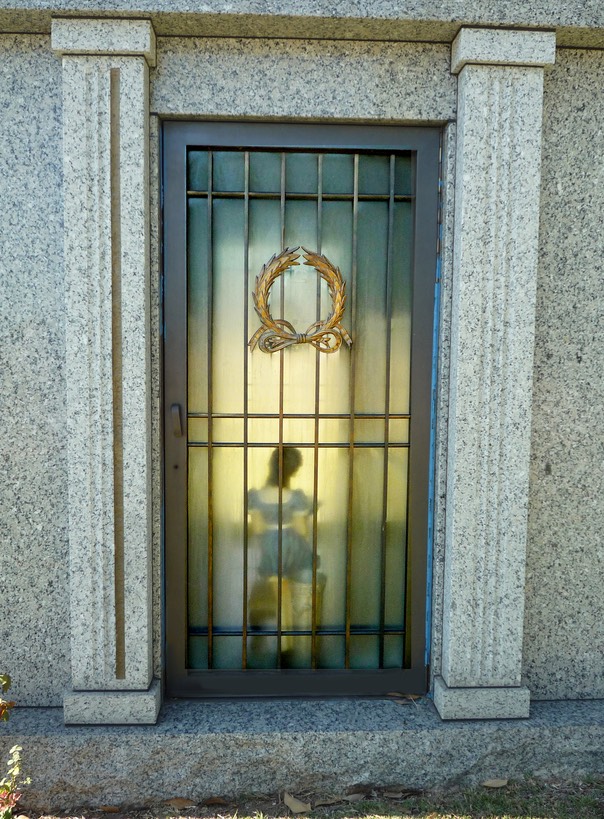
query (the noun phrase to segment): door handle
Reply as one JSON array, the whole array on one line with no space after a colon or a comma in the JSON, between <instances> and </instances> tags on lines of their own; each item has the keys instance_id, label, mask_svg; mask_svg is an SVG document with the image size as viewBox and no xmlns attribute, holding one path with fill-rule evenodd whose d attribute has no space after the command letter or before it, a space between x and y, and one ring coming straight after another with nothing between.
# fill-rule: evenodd
<instances>
[{"instance_id":1,"label":"door handle","mask_svg":"<svg viewBox=\"0 0 604 819\"><path fill-rule=\"evenodd\" d=\"M175 437L182 437L183 433L182 426L180 409L180 405L177 403L171 405L172 430Z\"/></svg>"}]
</instances>

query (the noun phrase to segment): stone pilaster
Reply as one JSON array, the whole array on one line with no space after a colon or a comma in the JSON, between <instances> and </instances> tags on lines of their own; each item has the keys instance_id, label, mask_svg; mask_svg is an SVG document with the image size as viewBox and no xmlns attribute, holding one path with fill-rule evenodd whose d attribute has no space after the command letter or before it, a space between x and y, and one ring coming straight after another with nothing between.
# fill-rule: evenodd
<instances>
[{"instance_id":1,"label":"stone pilaster","mask_svg":"<svg viewBox=\"0 0 604 819\"><path fill-rule=\"evenodd\" d=\"M159 705L159 685L152 682L151 553L151 443L149 340L148 92L148 67L154 60L155 40L150 22L142 20L56 19L52 26L52 47L63 56L64 249L66 290L66 334L70 540L72 691L65 694L65 722L72 723L155 722Z\"/></svg>"},{"instance_id":2,"label":"stone pilaster","mask_svg":"<svg viewBox=\"0 0 604 819\"><path fill-rule=\"evenodd\" d=\"M463 28L452 45L452 70L458 74L458 136L456 170L453 286L446 527L442 675L435 683L435 703L443 719L528 717L530 693L521 683L525 563L539 209L543 66L555 61L554 33Z\"/></svg>"}]
</instances>

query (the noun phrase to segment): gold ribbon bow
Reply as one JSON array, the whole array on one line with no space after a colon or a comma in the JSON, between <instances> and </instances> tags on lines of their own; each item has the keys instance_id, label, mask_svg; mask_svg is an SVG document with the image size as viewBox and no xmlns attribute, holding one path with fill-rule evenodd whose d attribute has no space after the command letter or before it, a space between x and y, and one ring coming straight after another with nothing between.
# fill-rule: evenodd
<instances>
[{"instance_id":1,"label":"gold ribbon bow","mask_svg":"<svg viewBox=\"0 0 604 819\"><path fill-rule=\"evenodd\" d=\"M322 353L335 353L339 348L344 340L349 347L353 344L351 337L340 323L344 313L346 299L345 284L340 271L324 256L300 247L286 248L279 254L274 256L265 264L256 280L253 296L255 310L261 322L261 326L250 339L249 344L252 351L258 346L263 352L272 353L297 344L309 343ZM325 320L316 321L308 327L304 333L298 333L292 325L284 319L273 319L270 312L269 298L272 285L288 268L299 265L299 249L303 251L306 265L313 267L327 284L332 301L332 310Z\"/></svg>"}]
</instances>

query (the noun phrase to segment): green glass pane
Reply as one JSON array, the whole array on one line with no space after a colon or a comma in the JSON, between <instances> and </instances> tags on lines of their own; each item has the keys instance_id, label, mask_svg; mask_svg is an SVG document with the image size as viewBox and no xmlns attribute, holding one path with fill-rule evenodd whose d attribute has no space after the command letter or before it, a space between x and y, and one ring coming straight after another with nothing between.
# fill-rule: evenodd
<instances>
[{"instance_id":1,"label":"green glass pane","mask_svg":"<svg viewBox=\"0 0 604 819\"><path fill-rule=\"evenodd\" d=\"M358 305L353 343L356 360L355 412L383 413L385 408L387 345L387 325L385 311L388 232L388 202L360 202L358 212L358 259L356 300Z\"/></svg>"},{"instance_id":2,"label":"green glass pane","mask_svg":"<svg viewBox=\"0 0 604 819\"><path fill-rule=\"evenodd\" d=\"M188 153L187 174L187 189L195 191L208 191L208 151L191 151Z\"/></svg>"},{"instance_id":3,"label":"green glass pane","mask_svg":"<svg viewBox=\"0 0 604 819\"><path fill-rule=\"evenodd\" d=\"M255 279L260 273L262 268L281 248L281 226L280 205L279 201L251 200L249 211L249 279L247 307L248 311L248 340L261 325L253 305L252 292ZM275 413L279 412L279 378L280 368L279 355L271 355L261 352L258 348L253 352L248 348L248 399L250 412ZM281 283L277 282L270 292L270 307L273 317L278 318L281 314L280 297Z\"/></svg>"},{"instance_id":4,"label":"green glass pane","mask_svg":"<svg viewBox=\"0 0 604 819\"><path fill-rule=\"evenodd\" d=\"M402 195L411 195L414 193L413 176L413 162L411 154L395 157L395 194Z\"/></svg>"},{"instance_id":5,"label":"green glass pane","mask_svg":"<svg viewBox=\"0 0 604 819\"><path fill-rule=\"evenodd\" d=\"M247 342L243 319L247 293L247 288L244 276L244 203L240 200L219 200L214 200L213 217L213 242L214 256L213 279L213 320L212 325L213 339L212 362L213 384L213 412L243 412L244 363L247 353Z\"/></svg>"},{"instance_id":6,"label":"green glass pane","mask_svg":"<svg viewBox=\"0 0 604 819\"><path fill-rule=\"evenodd\" d=\"M188 263L188 401L189 411L207 412L208 404L207 400L208 392L207 376L208 366L207 356L208 330L208 218L207 201L203 199L191 199L188 204L188 249L187 253Z\"/></svg>"},{"instance_id":7,"label":"green glass pane","mask_svg":"<svg viewBox=\"0 0 604 819\"><path fill-rule=\"evenodd\" d=\"M398 448L390 448L388 455L388 490L386 527L385 606L385 622L387 626L403 628L405 620L405 584L407 520L408 472L408 449Z\"/></svg>"},{"instance_id":8,"label":"green glass pane","mask_svg":"<svg viewBox=\"0 0 604 819\"><path fill-rule=\"evenodd\" d=\"M384 455L383 449L366 448L355 450L353 476L352 536L351 575L351 621L353 626L367 626L378 627L380 618L380 594L381 586L380 555L382 534Z\"/></svg>"},{"instance_id":9,"label":"green glass pane","mask_svg":"<svg viewBox=\"0 0 604 819\"><path fill-rule=\"evenodd\" d=\"M327 194L352 194L354 185L354 156L351 154L326 154L323 158L323 192Z\"/></svg>"},{"instance_id":10,"label":"green glass pane","mask_svg":"<svg viewBox=\"0 0 604 819\"><path fill-rule=\"evenodd\" d=\"M282 639L282 650L281 667L284 668L298 669L311 668L312 646L310 636L284 636Z\"/></svg>"},{"instance_id":11,"label":"green glass pane","mask_svg":"<svg viewBox=\"0 0 604 819\"><path fill-rule=\"evenodd\" d=\"M343 669L345 666L345 638L342 636L329 635L327 636L321 636L317 637L317 667L327 669Z\"/></svg>"},{"instance_id":12,"label":"green glass pane","mask_svg":"<svg viewBox=\"0 0 604 819\"><path fill-rule=\"evenodd\" d=\"M384 639L384 659L383 668L403 668L404 637L401 635L386 635Z\"/></svg>"},{"instance_id":13,"label":"green glass pane","mask_svg":"<svg viewBox=\"0 0 604 819\"><path fill-rule=\"evenodd\" d=\"M348 504L349 482L348 478L349 454L347 449L339 448L318 450L318 497L317 522L318 590L317 622L319 627L343 628L345 624L346 596L346 565L348 522Z\"/></svg>"},{"instance_id":14,"label":"green glass pane","mask_svg":"<svg viewBox=\"0 0 604 819\"><path fill-rule=\"evenodd\" d=\"M248 637L247 646L247 667L251 669L274 669L278 667L277 654L277 636L262 636L253 634Z\"/></svg>"},{"instance_id":15,"label":"green glass pane","mask_svg":"<svg viewBox=\"0 0 604 819\"><path fill-rule=\"evenodd\" d=\"M388 195L390 191L390 156L383 156L361 155L359 159L359 194L369 194Z\"/></svg>"},{"instance_id":16,"label":"green glass pane","mask_svg":"<svg viewBox=\"0 0 604 819\"><path fill-rule=\"evenodd\" d=\"M409 202L401 202L394 205L392 289L391 350L390 375L390 411L394 413L408 413L410 396L411 330L412 306L413 221L413 204Z\"/></svg>"},{"instance_id":17,"label":"green glass pane","mask_svg":"<svg viewBox=\"0 0 604 819\"><path fill-rule=\"evenodd\" d=\"M213 618L214 626L218 628L241 628L243 616L244 523L243 512L243 449L215 447L213 451L212 466L213 560L213 577L214 603Z\"/></svg>"},{"instance_id":18,"label":"green glass pane","mask_svg":"<svg viewBox=\"0 0 604 819\"><path fill-rule=\"evenodd\" d=\"M350 641L350 668L357 669L368 669L377 668L379 664L379 639L375 636L351 636Z\"/></svg>"},{"instance_id":19,"label":"green glass pane","mask_svg":"<svg viewBox=\"0 0 604 819\"><path fill-rule=\"evenodd\" d=\"M352 241L353 207L351 202L326 202L322 205L322 241L321 252L336 266L340 268L346 287L347 301L342 325L352 336L353 332L351 311L352 297ZM320 411L330 413L344 413L349 411L350 399L349 393L350 363L350 350L344 343L336 354L321 356L320 361L321 374ZM320 316L324 320L332 309L331 299L328 293L323 292L322 296Z\"/></svg>"},{"instance_id":20,"label":"green glass pane","mask_svg":"<svg viewBox=\"0 0 604 819\"><path fill-rule=\"evenodd\" d=\"M286 155L286 193L317 193L318 171L318 154L290 153Z\"/></svg>"},{"instance_id":21,"label":"green glass pane","mask_svg":"<svg viewBox=\"0 0 604 819\"><path fill-rule=\"evenodd\" d=\"M281 189L281 154L277 153L253 152L250 155L250 191L257 192L268 192L279 193Z\"/></svg>"},{"instance_id":22,"label":"green glass pane","mask_svg":"<svg viewBox=\"0 0 604 819\"><path fill-rule=\"evenodd\" d=\"M208 637L190 636L188 643L188 662L187 667L194 670L202 670L208 668Z\"/></svg>"},{"instance_id":23,"label":"green glass pane","mask_svg":"<svg viewBox=\"0 0 604 819\"><path fill-rule=\"evenodd\" d=\"M237 670L242 668L242 638L239 636L221 636L215 635L213 642L213 669L228 669Z\"/></svg>"},{"instance_id":24,"label":"green glass pane","mask_svg":"<svg viewBox=\"0 0 604 819\"><path fill-rule=\"evenodd\" d=\"M189 448L188 468L188 621L190 626L203 627L207 626L208 603L208 471L207 448Z\"/></svg>"},{"instance_id":25,"label":"green glass pane","mask_svg":"<svg viewBox=\"0 0 604 819\"><path fill-rule=\"evenodd\" d=\"M213 152L213 190L229 192L244 190L244 152L226 151L228 152Z\"/></svg>"}]
</instances>

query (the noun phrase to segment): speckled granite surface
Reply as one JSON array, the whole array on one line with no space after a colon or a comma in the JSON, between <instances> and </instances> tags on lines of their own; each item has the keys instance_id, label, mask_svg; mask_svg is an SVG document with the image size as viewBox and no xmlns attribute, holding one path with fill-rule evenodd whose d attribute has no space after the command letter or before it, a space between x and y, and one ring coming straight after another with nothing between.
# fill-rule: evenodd
<instances>
[{"instance_id":1,"label":"speckled granite surface","mask_svg":"<svg viewBox=\"0 0 604 819\"><path fill-rule=\"evenodd\" d=\"M178 796L201 800L210 796L234 797L243 794L274 794L285 789L331 792L366 783L412 787L477 783L487 778L555 775L573 777L604 772L604 702L532 704L530 720L441 722L430 701L400 705L390 700L358 700L216 702L173 701L164 705L157 727L64 728L61 709L22 709L13 714L10 722L0 727L0 749L18 741L27 751L27 769L33 780L23 806L42 809L108 804L139 804Z\"/></svg>"},{"instance_id":2,"label":"speckled granite surface","mask_svg":"<svg viewBox=\"0 0 604 819\"><path fill-rule=\"evenodd\" d=\"M451 42L461 24L480 26L505 26L558 28L563 45L593 46L604 40L604 10L599 0L538 0L528 3L523 0L409 0L362 0L340 0L336 3L325 0L240 0L235 4L226 0L73 0L0 0L0 26L13 26L12 30L48 31L52 12L93 16L98 14L151 16L157 33L168 35L315 37L362 39L436 40Z\"/></svg>"},{"instance_id":3,"label":"speckled granite surface","mask_svg":"<svg viewBox=\"0 0 604 819\"><path fill-rule=\"evenodd\" d=\"M545 82L539 275L538 279L529 529L527 563L527 597L524 650L524 677L535 698L548 698L604 696L604 301L602 297L602 224L604 213L604 114L600 95L604 84L604 52L559 51L556 70L546 73Z\"/></svg>"},{"instance_id":4,"label":"speckled granite surface","mask_svg":"<svg viewBox=\"0 0 604 819\"><path fill-rule=\"evenodd\" d=\"M322 119L335 117L364 121L445 121L454 117L456 83L449 71L450 48L435 44L351 43L286 40L158 38L158 66L151 76L151 110L163 115L237 116Z\"/></svg>"},{"instance_id":5,"label":"speckled granite surface","mask_svg":"<svg viewBox=\"0 0 604 819\"><path fill-rule=\"evenodd\" d=\"M13 673L12 697L32 705L58 705L69 675L66 426L64 363L64 306L62 220L61 63L50 50L48 37L0 35L0 109L4 125L0 149L0 510L0 668Z\"/></svg>"}]
</instances>

